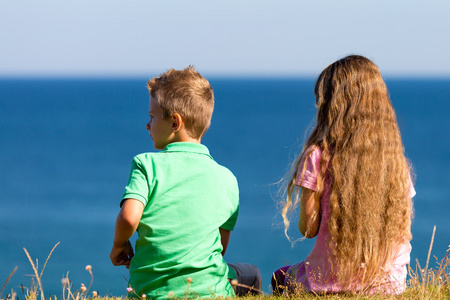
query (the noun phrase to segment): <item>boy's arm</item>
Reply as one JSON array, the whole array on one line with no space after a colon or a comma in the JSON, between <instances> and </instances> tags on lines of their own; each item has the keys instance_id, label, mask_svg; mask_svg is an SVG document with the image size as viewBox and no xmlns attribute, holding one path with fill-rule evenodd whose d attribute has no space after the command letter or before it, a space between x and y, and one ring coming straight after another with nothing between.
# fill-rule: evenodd
<instances>
[{"instance_id":1,"label":"boy's arm","mask_svg":"<svg viewBox=\"0 0 450 300\"><path fill-rule=\"evenodd\" d=\"M223 249L221 253L223 257L224 256L227 249L230 237L231 232L232 231L220 228L219 229L221 237L221 242Z\"/></svg>"},{"instance_id":2,"label":"boy's arm","mask_svg":"<svg viewBox=\"0 0 450 300\"><path fill-rule=\"evenodd\" d=\"M114 241L113 242L113 246L110 255L110 259L115 266L124 265L129 269L131 258L134 256L133 249L128 239L133 235L137 228L143 212L144 204L136 199L126 199L124 202L116 220Z\"/></svg>"}]
</instances>

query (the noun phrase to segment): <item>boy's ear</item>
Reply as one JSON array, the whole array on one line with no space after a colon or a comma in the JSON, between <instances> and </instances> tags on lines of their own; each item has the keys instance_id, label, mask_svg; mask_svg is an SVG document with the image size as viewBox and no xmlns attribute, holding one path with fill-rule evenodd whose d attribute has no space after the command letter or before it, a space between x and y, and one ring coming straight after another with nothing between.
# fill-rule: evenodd
<instances>
[{"instance_id":1,"label":"boy's ear","mask_svg":"<svg viewBox=\"0 0 450 300\"><path fill-rule=\"evenodd\" d=\"M183 122L183 120L180 114L176 113L174 113L172 117L172 132L177 132L181 129Z\"/></svg>"}]
</instances>

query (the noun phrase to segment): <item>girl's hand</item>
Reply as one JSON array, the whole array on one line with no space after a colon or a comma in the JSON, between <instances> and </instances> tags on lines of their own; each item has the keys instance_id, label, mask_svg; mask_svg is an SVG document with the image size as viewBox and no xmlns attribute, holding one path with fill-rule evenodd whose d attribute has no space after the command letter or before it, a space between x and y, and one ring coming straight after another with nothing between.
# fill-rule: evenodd
<instances>
[{"instance_id":1,"label":"girl's hand","mask_svg":"<svg viewBox=\"0 0 450 300\"><path fill-rule=\"evenodd\" d=\"M130 262L134 254L132 246L129 240L127 240L123 245L119 246L113 245L112 249L111 250L110 257L112 264L116 266L125 265L128 270L130 267Z\"/></svg>"}]
</instances>

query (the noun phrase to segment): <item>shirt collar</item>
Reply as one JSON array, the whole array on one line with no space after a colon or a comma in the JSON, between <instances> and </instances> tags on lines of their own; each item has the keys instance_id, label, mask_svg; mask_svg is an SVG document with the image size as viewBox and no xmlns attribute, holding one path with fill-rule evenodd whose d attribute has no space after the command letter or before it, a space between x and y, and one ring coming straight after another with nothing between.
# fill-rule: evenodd
<instances>
[{"instance_id":1,"label":"shirt collar","mask_svg":"<svg viewBox=\"0 0 450 300\"><path fill-rule=\"evenodd\" d=\"M175 142L167 145L163 150L165 152L188 152L206 155L209 156L212 160L212 157L207 147L202 144L197 143L183 142Z\"/></svg>"}]
</instances>

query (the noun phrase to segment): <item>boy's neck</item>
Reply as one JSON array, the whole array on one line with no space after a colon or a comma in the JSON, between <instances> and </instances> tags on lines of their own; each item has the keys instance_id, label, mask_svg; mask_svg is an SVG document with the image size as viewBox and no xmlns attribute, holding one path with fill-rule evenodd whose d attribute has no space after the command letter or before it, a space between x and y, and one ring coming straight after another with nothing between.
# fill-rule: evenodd
<instances>
[{"instance_id":1,"label":"boy's neck","mask_svg":"<svg viewBox=\"0 0 450 300\"><path fill-rule=\"evenodd\" d=\"M169 143L181 142L196 143L200 144L201 142L201 138L198 139L190 137L185 131L186 130L181 130L177 132L176 132L171 142Z\"/></svg>"}]
</instances>

